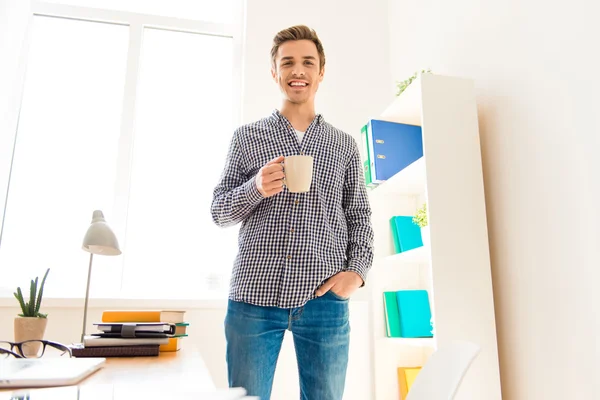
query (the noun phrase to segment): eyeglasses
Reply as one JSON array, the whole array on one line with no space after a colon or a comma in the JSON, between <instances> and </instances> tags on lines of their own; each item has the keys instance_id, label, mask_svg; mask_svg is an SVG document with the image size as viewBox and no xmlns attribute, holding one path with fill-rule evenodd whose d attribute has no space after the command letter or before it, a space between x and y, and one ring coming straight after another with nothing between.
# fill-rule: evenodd
<instances>
[{"instance_id":1,"label":"eyeglasses","mask_svg":"<svg viewBox=\"0 0 600 400\"><path fill-rule=\"evenodd\" d=\"M4 358L8 358L12 356L12 357L17 358L23 358L23 357L9 350L0 347L0 359Z\"/></svg>"},{"instance_id":2,"label":"eyeglasses","mask_svg":"<svg viewBox=\"0 0 600 400\"><path fill-rule=\"evenodd\" d=\"M6 358L12 356L18 358L39 358L45 355L48 356L65 356L72 357L72 353L70 348L60 343L44 340L29 340L16 343L5 341L0 341L0 358Z\"/></svg>"}]
</instances>

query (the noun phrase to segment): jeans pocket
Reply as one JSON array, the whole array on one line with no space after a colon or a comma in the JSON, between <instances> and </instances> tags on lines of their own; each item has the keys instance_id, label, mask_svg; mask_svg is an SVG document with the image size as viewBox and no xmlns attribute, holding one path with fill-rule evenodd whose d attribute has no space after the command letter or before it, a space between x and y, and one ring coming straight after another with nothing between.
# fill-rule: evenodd
<instances>
[{"instance_id":1,"label":"jeans pocket","mask_svg":"<svg viewBox=\"0 0 600 400\"><path fill-rule=\"evenodd\" d=\"M349 297L344 297L337 294L330 289L327 293L328 293L333 297L338 300L343 301L348 301L349 299Z\"/></svg>"}]
</instances>

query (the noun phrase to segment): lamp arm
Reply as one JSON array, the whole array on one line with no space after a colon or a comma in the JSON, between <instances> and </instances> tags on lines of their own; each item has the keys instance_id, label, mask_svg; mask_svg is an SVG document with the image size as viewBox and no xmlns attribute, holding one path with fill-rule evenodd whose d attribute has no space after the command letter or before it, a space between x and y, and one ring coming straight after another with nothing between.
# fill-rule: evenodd
<instances>
[{"instance_id":1,"label":"lamp arm","mask_svg":"<svg viewBox=\"0 0 600 400\"><path fill-rule=\"evenodd\" d=\"M86 328L87 316L88 304L89 294L90 282L92 267L93 253L90 253L90 256L88 272L87 284L86 291L84 309L83 322L81 338L81 343L83 344Z\"/></svg>"}]
</instances>

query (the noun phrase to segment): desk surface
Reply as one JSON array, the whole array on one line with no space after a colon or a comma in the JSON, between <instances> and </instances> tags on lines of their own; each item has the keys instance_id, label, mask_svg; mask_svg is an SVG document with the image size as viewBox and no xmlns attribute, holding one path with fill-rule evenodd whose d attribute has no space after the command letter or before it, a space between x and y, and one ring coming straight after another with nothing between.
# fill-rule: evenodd
<instances>
[{"instance_id":1,"label":"desk surface","mask_svg":"<svg viewBox=\"0 0 600 400\"><path fill-rule=\"evenodd\" d=\"M162 352L156 357L117 357L107 358L104 367L79 383L80 386L92 384L130 384L161 385L167 384L171 387L182 385L186 386L191 384L203 390L214 390L214 384L207 368L199 353L191 349L183 349L177 352Z\"/></svg>"},{"instance_id":2,"label":"desk surface","mask_svg":"<svg viewBox=\"0 0 600 400\"><path fill-rule=\"evenodd\" d=\"M218 391L215 387L207 368L199 353L191 349L183 349L177 352L165 352L156 357L139 357L107 358L106 363L103 367L74 386L39 389L0 390L0 400L11 398L13 394L19 394L26 393L31 395L31 399L91 400L108 399L116 400L139 399L163 399L173 397L190 396L200 399L240 399L226 390ZM207 394L207 397L197 395ZM216 391L221 394L214 395Z\"/></svg>"}]
</instances>

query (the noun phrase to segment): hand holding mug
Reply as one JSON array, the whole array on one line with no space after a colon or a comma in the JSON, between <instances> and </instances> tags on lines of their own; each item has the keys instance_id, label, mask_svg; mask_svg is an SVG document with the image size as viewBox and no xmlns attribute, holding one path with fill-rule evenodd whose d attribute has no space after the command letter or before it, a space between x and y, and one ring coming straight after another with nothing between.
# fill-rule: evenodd
<instances>
[{"instance_id":1,"label":"hand holding mug","mask_svg":"<svg viewBox=\"0 0 600 400\"><path fill-rule=\"evenodd\" d=\"M264 198L270 197L282 191L283 189L283 181L284 175L282 162L284 161L284 156L280 156L266 163L258 172L255 179L256 187Z\"/></svg>"}]
</instances>

